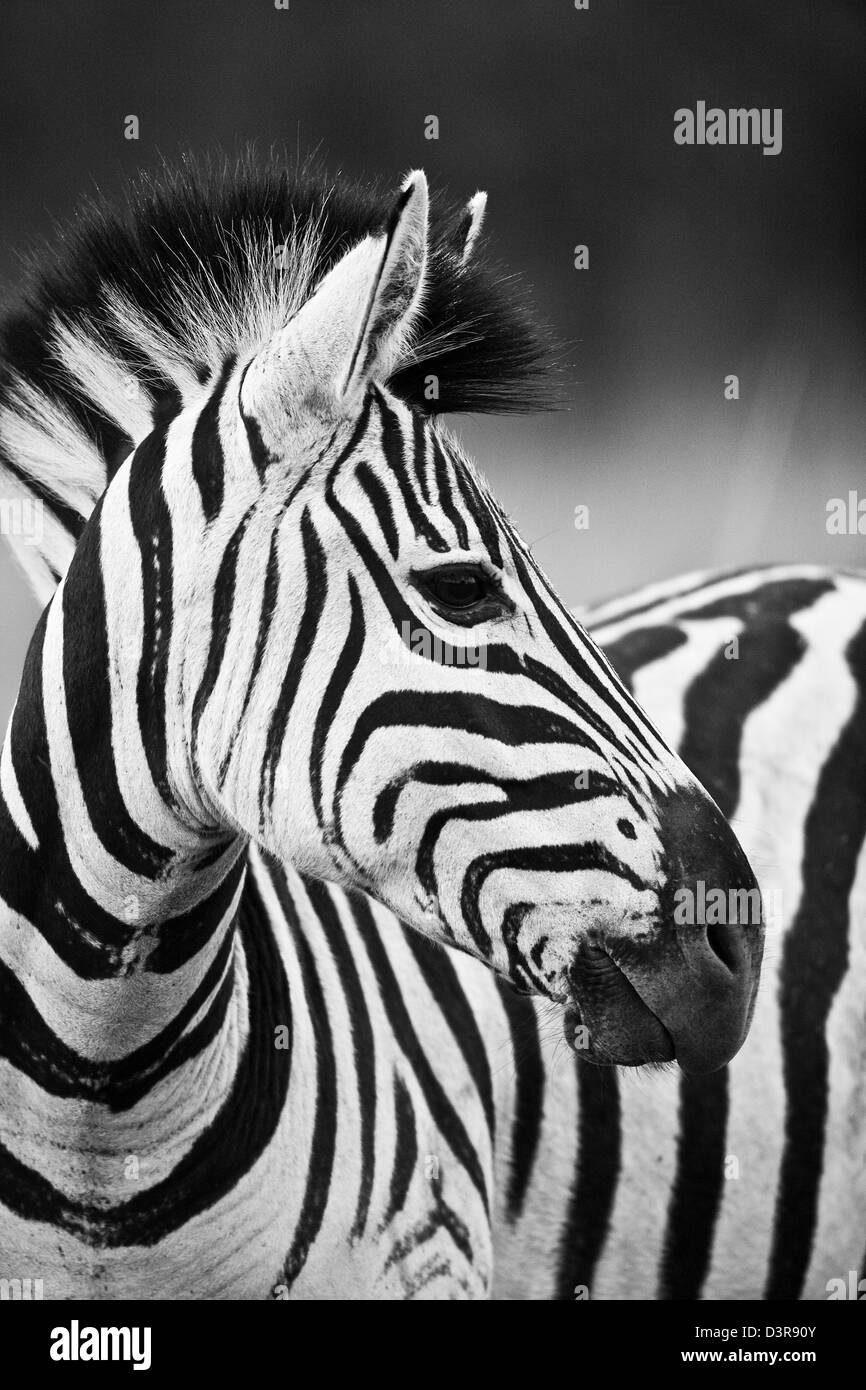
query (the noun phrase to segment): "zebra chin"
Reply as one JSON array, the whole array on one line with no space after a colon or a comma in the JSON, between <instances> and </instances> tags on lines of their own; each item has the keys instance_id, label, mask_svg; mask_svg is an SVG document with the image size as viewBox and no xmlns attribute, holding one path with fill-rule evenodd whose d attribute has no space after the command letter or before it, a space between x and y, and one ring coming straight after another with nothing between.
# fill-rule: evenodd
<instances>
[{"instance_id":1,"label":"zebra chin","mask_svg":"<svg viewBox=\"0 0 866 1390\"><path fill-rule=\"evenodd\" d=\"M572 998L565 1004L563 1026L565 1040L578 1057L598 1065L638 1066L668 1063L675 1061L675 1044L664 1025L643 1001L634 987L604 951L590 946L571 975L578 998Z\"/></svg>"}]
</instances>

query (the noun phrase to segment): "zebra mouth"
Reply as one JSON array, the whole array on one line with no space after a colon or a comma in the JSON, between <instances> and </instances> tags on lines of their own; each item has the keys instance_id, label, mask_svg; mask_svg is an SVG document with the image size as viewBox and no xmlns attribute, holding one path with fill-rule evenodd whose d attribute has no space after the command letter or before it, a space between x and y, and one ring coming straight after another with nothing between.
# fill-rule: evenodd
<instances>
[{"instance_id":1,"label":"zebra mouth","mask_svg":"<svg viewBox=\"0 0 866 1390\"><path fill-rule=\"evenodd\" d=\"M597 1065L638 1066L671 1062L675 1059L674 1041L664 1025L643 1000L635 988L606 952L598 948L588 948L570 971L573 994L564 1007L563 1030L566 1043L578 1057Z\"/></svg>"},{"instance_id":2,"label":"zebra mouth","mask_svg":"<svg viewBox=\"0 0 866 1390\"><path fill-rule=\"evenodd\" d=\"M578 1053L583 1049L581 1043L581 1035L584 1030L583 1018L579 1006L574 1003L570 1002L565 1005L563 1021L563 1030L566 1041L571 1049Z\"/></svg>"}]
</instances>

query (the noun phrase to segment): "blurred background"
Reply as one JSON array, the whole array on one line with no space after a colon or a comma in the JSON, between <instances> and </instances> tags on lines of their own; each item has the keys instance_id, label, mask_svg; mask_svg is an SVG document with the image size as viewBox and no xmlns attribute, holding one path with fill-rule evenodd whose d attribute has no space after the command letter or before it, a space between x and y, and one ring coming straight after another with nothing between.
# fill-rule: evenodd
<instances>
[{"instance_id":1,"label":"blurred background","mask_svg":"<svg viewBox=\"0 0 866 1390\"><path fill-rule=\"evenodd\" d=\"M4 0L0 14L0 121L4 181L0 219L0 294L13 302L23 253L94 186L111 193L135 170L171 155L251 140L321 153L334 172L399 176L415 165L459 198L485 187L493 250L525 280L540 314L563 342L563 410L544 417L453 421L567 602L581 604L689 569L788 559L866 565L866 536L828 536L826 502L856 489L866 498L862 225L862 147L866 6L858 0L594 0L586 11L567 0L310 0L180 0L158 4L132 0ZM783 151L773 158L756 147L685 147L674 144L674 111L702 100L709 106L783 108ZM38 609L0 543L0 724L5 725ZM124 117L139 116L139 141L124 139ZM589 247L589 269L574 269L574 247ZM739 377L739 400L725 400L724 379ZM589 507L589 529L574 529L577 506ZM425 139L431 114L439 119L439 139Z\"/></svg>"}]
</instances>

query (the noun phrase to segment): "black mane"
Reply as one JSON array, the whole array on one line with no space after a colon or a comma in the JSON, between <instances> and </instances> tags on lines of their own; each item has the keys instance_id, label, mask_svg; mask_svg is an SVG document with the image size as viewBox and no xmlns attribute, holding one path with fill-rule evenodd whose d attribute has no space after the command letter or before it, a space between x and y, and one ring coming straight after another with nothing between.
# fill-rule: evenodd
<instances>
[{"instance_id":1,"label":"black mane","mask_svg":"<svg viewBox=\"0 0 866 1390\"><path fill-rule=\"evenodd\" d=\"M237 159L187 159L154 175L140 176L128 189L125 205L90 199L54 243L38 251L20 301L0 327L0 406L5 402L13 375L67 407L96 441L110 472L127 442L117 425L65 381L50 347L53 316L74 322L92 314L106 286L112 285L172 334L172 310L163 293L164 267L195 276L204 264L213 280L228 287L244 265L236 233L241 227L254 229L264 243L280 244L297 228L319 217L323 232L316 264L317 279L359 238L382 229L395 202L395 187L335 179L313 162L292 169L272 157L262 161L250 152ZM432 195L430 263L421 336L437 343L431 356L397 371L387 385L414 409L425 414L461 412L511 412L543 409L551 403L545 387L547 348L511 278L485 260L483 245L466 266L460 264L459 247L466 206ZM135 351L110 324L99 323L108 352L136 372ZM155 382L160 415L177 409L177 392L170 382ZM424 381L432 374L438 379L438 399L427 400Z\"/></svg>"}]
</instances>

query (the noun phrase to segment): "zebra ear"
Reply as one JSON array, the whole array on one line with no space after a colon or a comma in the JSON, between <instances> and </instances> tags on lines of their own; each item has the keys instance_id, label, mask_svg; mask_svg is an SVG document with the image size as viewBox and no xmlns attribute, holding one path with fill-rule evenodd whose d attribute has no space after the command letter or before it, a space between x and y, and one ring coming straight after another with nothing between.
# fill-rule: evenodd
<instances>
[{"instance_id":1,"label":"zebra ear","mask_svg":"<svg viewBox=\"0 0 866 1390\"><path fill-rule=\"evenodd\" d=\"M359 265L350 264L351 252L331 272L311 300L318 310L345 305L343 336L338 355L342 360L335 387L340 400L363 391L371 380L387 378L409 339L420 302L427 259L428 227L428 189L424 171L414 171L407 176L382 238L373 239L368 252L364 242L357 248Z\"/></svg>"},{"instance_id":2,"label":"zebra ear","mask_svg":"<svg viewBox=\"0 0 866 1390\"><path fill-rule=\"evenodd\" d=\"M242 389L242 410L265 424L265 432L279 434L280 422L292 408L286 398L289 384L295 402L325 401L347 410L372 379L386 380L407 344L421 299L427 258L428 198L426 178L421 170L408 175L383 235L365 237L327 273L311 297L250 364ZM287 383L287 374L294 372L295 380Z\"/></svg>"},{"instance_id":3,"label":"zebra ear","mask_svg":"<svg viewBox=\"0 0 866 1390\"><path fill-rule=\"evenodd\" d=\"M466 265L474 254L478 238L481 231L486 211L487 193L479 190L467 203L462 217L458 225L456 240L456 251L462 265Z\"/></svg>"}]
</instances>

